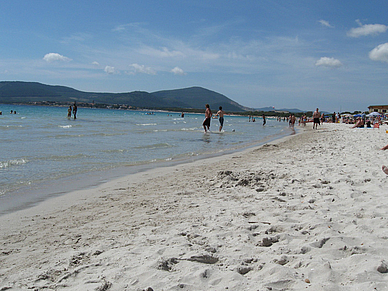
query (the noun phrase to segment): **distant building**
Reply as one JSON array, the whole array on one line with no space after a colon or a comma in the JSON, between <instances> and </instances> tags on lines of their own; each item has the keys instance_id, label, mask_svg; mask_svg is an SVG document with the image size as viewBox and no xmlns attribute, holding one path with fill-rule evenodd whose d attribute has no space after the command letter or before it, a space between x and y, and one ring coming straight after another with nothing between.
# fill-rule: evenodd
<instances>
[{"instance_id":1,"label":"distant building","mask_svg":"<svg viewBox=\"0 0 388 291\"><path fill-rule=\"evenodd\" d=\"M369 113L376 112L383 114L386 114L388 111L388 105L372 105L374 106L369 106L368 109L369 109Z\"/></svg>"}]
</instances>

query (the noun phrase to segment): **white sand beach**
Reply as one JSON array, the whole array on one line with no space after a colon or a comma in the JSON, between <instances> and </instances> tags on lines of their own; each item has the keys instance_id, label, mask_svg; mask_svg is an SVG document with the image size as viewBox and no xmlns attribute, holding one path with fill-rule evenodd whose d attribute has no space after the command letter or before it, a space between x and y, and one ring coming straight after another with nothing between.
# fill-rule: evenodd
<instances>
[{"instance_id":1,"label":"white sand beach","mask_svg":"<svg viewBox=\"0 0 388 291\"><path fill-rule=\"evenodd\" d=\"M96 188L74 192L48 200L34 207L0 217L0 290L231 290L388 290L388 177L381 169L382 165L388 165L388 152L379 149L388 143L387 125L377 129L352 129L346 124L325 124L315 131L309 123L304 132L252 149L241 152L166 168L155 169L109 182Z\"/></svg>"}]
</instances>

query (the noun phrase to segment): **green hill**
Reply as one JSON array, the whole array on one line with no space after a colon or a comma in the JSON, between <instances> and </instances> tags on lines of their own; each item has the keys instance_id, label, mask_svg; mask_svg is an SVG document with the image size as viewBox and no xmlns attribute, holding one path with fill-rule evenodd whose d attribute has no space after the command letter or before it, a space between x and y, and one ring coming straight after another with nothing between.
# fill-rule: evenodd
<instances>
[{"instance_id":1,"label":"green hill","mask_svg":"<svg viewBox=\"0 0 388 291\"><path fill-rule=\"evenodd\" d=\"M206 89L199 87L193 87L189 88L154 92L153 91L153 95L161 98L167 102L175 105L175 107L188 108L204 108L207 102L213 110L217 110L219 106L222 106L225 111L234 112L240 112L245 111L244 107L223 95L219 93Z\"/></svg>"},{"instance_id":2,"label":"green hill","mask_svg":"<svg viewBox=\"0 0 388 291\"><path fill-rule=\"evenodd\" d=\"M44 102L67 103L75 102L82 103L94 103L112 105L117 104L130 106L139 108L158 109L203 109L207 102L214 111L221 105L225 111L234 112L244 112L245 108L227 97L223 95L213 91L199 87L194 87L182 89L160 91L151 93L138 91L123 93L107 93L85 92L68 87L47 85L35 82L7 81L2 81L0 84L0 103L23 103Z\"/></svg>"}]
</instances>

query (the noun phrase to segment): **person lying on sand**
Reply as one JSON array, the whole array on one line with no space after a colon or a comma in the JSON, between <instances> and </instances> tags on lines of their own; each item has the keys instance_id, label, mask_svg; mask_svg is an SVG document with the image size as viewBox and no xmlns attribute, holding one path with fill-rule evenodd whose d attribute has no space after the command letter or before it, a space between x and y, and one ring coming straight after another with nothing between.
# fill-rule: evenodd
<instances>
[{"instance_id":1,"label":"person lying on sand","mask_svg":"<svg viewBox=\"0 0 388 291\"><path fill-rule=\"evenodd\" d=\"M352 128L363 128L364 126L364 122L362 118L358 118L357 122L355 124Z\"/></svg>"}]
</instances>

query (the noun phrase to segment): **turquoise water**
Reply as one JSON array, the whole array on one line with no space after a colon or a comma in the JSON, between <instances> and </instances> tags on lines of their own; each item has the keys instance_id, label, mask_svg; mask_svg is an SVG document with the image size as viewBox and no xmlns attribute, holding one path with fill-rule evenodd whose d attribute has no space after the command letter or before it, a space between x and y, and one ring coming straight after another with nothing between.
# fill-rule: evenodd
<instances>
[{"instance_id":1,"label":"turquoise water","mask_svg":"<svg viewBox=\"0 0 388 291\"><path fill-rule=\"evenodd\" d=\"M14 105L0 105L0 142L0 214L7 211L8 204L16 198L25 202L25 198L36 190L41 190L45 187L46 196L97 183L92 177L98 175L105 177L115 171L123 175L145 166L155 167L167 162L180 162L209 155L215 155L245 147L255 145L266 140L291 134L285 123L269 119L263 128L261 118L254 123L248 121L248 117L226 116L223 133L218 133L218 120L212 119L211 134L204 134L202 126L204 114L186 114L182 119L179 113L155 112L154 114L144 111L78 108L77 120L67 119L67 107L53 107ZM62 183L66 183L61 190L55 188ZM44 198L35 196L33 200L43 200ZM12 109L17 114L9 114ZM13 208L19 208L11 203Z\"/></svg>"}]
</instances>

